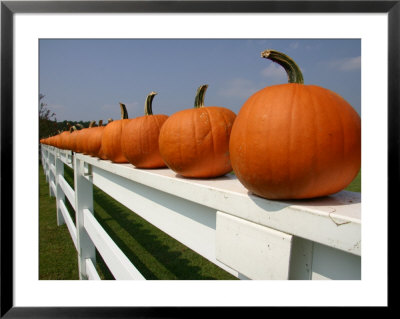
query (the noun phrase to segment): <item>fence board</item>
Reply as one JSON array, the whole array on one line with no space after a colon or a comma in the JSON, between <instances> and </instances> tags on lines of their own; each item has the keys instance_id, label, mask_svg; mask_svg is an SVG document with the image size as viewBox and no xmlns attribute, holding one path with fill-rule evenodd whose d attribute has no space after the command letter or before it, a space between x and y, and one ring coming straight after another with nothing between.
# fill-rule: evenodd
<instances>
[{"instance_id":1,"label":"fence board","mask_svg":"<svg viewBox=\"0 0 400 319\"><path fill-rule=\"evenodd\" d=\"M86 269L87 275L89 280L101 280L91 259L89 258L88 257L85 261L86 265Z\"/></svg>"},{"instance_id":2,"label":"fence board","mask_svg":"<svg viewBox=\"0 0 400 319\"><path fill-rule=\"evenodd\" d=\"M60 208L64 218L64 220L70 233L71 237L76 248L77 248L77 239L76 228L74 223L64 203L64 201L60 200L59 201Z\"/></svg>"},{"instance_id":3,"label":"fence board","mask_svg":"<svg viewBox=\"0 0 400 319\"><path fill-rule=\"evenodd\" d=\"M89 210L85 209L83 214L84 218L84 226L87 232L94 244L106 263L112 274L114 275L115 279L120 279L127 280L132 279L141 280L145 279L140 273L132 264L101 226Z\"/></svg>"},{"instance_id":4,"label":"fence board","mask_svg":"<svg viewBox=\"0 0 400 319\"><path fill-rule=\"evenodd\" d=\"M64 193L68 199L73 209L75 210L75 196L73 188L70 186L64 178L63 176L59 176L59 183Z\"/></svg>"}]
</instances>

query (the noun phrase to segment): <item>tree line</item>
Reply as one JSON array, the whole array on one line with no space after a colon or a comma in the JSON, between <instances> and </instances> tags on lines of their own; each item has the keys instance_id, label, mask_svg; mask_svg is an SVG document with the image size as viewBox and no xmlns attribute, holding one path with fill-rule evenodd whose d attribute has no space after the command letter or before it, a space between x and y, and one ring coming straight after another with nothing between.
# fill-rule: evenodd
<instances>
[{"instance_id":1,"label":"tree line","mask_svg":"<svg viewBox=\"0 0 400 319\"><path fill-rule=\"evenodd\" d=\"M60 122L57 121L56 114L50 110L44 100L45 95L40 93L39 96L39 139L46 138L50 136L53 136L62 132L68 130L73 126L78 126L80 125L84 127L88 127L91 121L69 121L65 120Z\"/></svg>"}]
</instances>

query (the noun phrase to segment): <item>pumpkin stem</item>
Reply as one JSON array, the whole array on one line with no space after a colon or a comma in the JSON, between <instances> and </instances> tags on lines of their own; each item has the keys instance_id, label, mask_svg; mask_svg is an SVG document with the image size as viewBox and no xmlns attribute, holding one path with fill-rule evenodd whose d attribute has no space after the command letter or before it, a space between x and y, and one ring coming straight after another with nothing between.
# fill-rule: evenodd
<instances>
[{"instance_id":1,"label":"pumpkin stem","mask_svg":"<svg viewBox=\"0 0 400 319\"><path fill-rule=\"evenodd\" d=\"M99 127L102 126L103 122L103 120L99 120L98 125Z\"/></svg>"},{"instance_id":2,"label":"pumpkin stem","mask_svg":"<svg viewBox=\"0 0 400 319\"><path fill-rule=\"evenodd\" d=\"M110 118L108 119L108 123L112 122L113 120L114 119Z\"/></svg>"},{"instance_id":3,"label":"pumpkin stem","mask_svg":"<svg viewBox=\"0 0 400 319\"><path fill-rule=\"evenodd\" d=\"M303 84L304 82L303 76L301 71L297 64L288 56L280 52L275 50L269 49L270 50L266 50L261 53L261 57L269 59L277 63L282 66L285 70L287 74L289 83L296 83Z\"/></svg>"},{"instance_id":4,"label":"pumpkin stem","mask_svg":"<svg viewBox=\"0 0 400 319\"><path fill-rule=\"evenodd\" d=\"M197 89L197 93L196 94L194 106L195 108L199 108L204 107L204 101L205 93L208 87L208 85L202 85Z\"/></svg>"},{"instance_id":5,"label":"pumpkin stem","mask_svg":"<svg viewBox=\"0 0 400 319\"><path fill-rule=\"evenodd\" d=\"M84 128L82 124L78 123L77 123L75 127L79 127L80 129Z\"/></svg>"},{"instance_id":6,"label":"pumpkin stem","mask_svg":"<svg viewBox=\"0 0 400 319\"><path fill-rule=\"evenodd\" d=\"M89 125L89 128L91 128L95 125L96 121L91 121Z\"/></svg>"},{"instance_id":7,"label":"pumpkin stem","mask_svg":"<svg viewBox=\"0 0 400 319\"><path fill-rule=\"evenodd\" d=\"M154 97L157 93L153 91L152 92L148 94L147 98L146 98L144 111L145 115L153 115L152 110L152 102L154 98Z\"/></svg>"},{"instance_id":8,"label":"pumpkin stem","mask_svg":"<svg viewBox=\"0 0 400 319\"><path fill-rule=\"evenodd\" d=\"M119 105L120 103L121 115L121 119L128 119L128 114L125 104L124 104L120 102Z\"/></svg>"},{"instance_id":9,"label":"pumpkin stem","mask_svg":"<svg viewBox=\"0 0 400 319\"><path fill-rule=\"evenodd\" d=\"M75 125L73 126L71 126L70 129L70 133L72 133L72 131L76 131L77 129Z\"/></svg>"}]
</instances>

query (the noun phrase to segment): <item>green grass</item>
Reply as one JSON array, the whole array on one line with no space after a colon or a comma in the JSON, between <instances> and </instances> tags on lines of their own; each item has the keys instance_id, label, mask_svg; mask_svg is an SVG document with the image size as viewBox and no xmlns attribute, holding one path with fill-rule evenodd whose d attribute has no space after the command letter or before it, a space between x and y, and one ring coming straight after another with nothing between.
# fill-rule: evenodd
<instances>
[{"instance_id":1,"label":"green grass","mask_svg":"<svg viewBox=\"0 0 400 319\"><path fill-rule=\"evenodd\" d=\"M54 198L50 198L49 193L49 184L46 182L42 167L39 165L39 279L58 280L79 279L78 271L77 254L75 247L73 243L66 225L57 226L56 213L56 203Z\"/></svg>"},{"instance_id":2,"label":"green grass","mask_svg":"<svg viewBox=\"0 0 400 319\"><path fill-rule=\"evenodd\" d=\"M153 280L232 280L238 279L158 229L116 201L95 186L93 192L95 217L110 236L146 279ZM42 167L39 166L40 182L45 184L40 189L40 222L49 225L41 231L41 250L46 251L50 245L55 245L46 238L56 238L63 232L63 239L57 241L57 246L61 253L54 250L49 251L46 255L40 255L40 279L78 279L77 268L77 258L74 246L65 225L57 227L56 222L56 214L55 199L48 196L48 186L45 182ZM96 267L100 277L104 280L110 280L114 279L98 252L96 258L97 263ZM69 167L65 166L64 177L73 188L73 172ZM64 273L63 276L47 276L51 271ZM66 246L73 252L65 255L62 250ZM72 207L67 204L70 214L74 219ZM59 266L55 268L51 261L56 259ZM74 269L77 271L72 273L66 269ZM72 274L68 278L68 273Z\"/></svg>"}]
</instances>

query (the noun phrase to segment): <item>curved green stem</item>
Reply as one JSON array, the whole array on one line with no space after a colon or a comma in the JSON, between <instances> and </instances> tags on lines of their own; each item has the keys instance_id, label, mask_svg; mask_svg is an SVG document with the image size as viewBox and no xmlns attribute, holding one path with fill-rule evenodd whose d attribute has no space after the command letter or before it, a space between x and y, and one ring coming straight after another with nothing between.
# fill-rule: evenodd
<instances>
[{"instance_id":1,"label":"curved green stem","mask_svg":"<svg viewBox=\"0 0 400 319\"><path fill-rule=\"evenodd\" d=\"M154 97L157 93L153 91L150 93L149 93L146 99L145 104L144 111L145 115L153 115L152 110L152 102L154 98Z\"/></svg>"},{"instance_id":2,"label":"curved green stem","mask_svg":"<svg viewBox=\"0 0 400 319\"><path fill-rule=\"evenodd\" d=\"M88 127L91 128L95 125L96 121L92 121L90 122Z\"/></svg>"},{"instance_id":3,"label":"curved green stem","mask_svg":"<svg viewBox=\"0 0 400 319\"><path fill-rule=\"evenodd\" d=\"M199 108L204 107L204 101L205 93L208 87L208 85L202 85L197 89L197 93L196 94L194 106L195 108Z\"/></svg>"},{"instance_id":4,"label":"curved green stem","mask_svg":"<svg viewBox=\"0 0 400 319\"><path fill-rule=\"evenodd\" d=\"M119 105L120 103L121 115L121 119L128 119L128 114L125 104L124 104L120 102Z\"/></svg>"},{"instance_id":5,"label":"curved green stem","mask_svg":"<svg viewBox=\"0 0 400 319\"><path fill-rule=\"evenodd\" d=\"M102 126L103 122L103 120L99 120L98 125L99 127Z\"/></svg>"},{"instance_id":6,"label":"curved green stem","mask_svg":"<svg viewBox=\"0 0 400 319\"><path fill-rule=\"evenodd\" d=\"M304 82L303 76L301 71L297 64L288 56L278 51L269 49L271 50L266 50L261 53L261 57L269 59L277 63L282 66L285 70L287 74L289 83L296 83L303 84Z\"/></svg>"}]
</instances>

